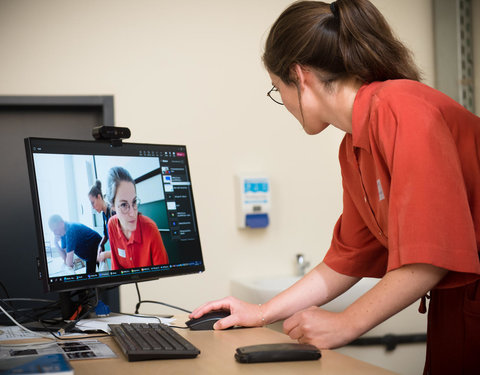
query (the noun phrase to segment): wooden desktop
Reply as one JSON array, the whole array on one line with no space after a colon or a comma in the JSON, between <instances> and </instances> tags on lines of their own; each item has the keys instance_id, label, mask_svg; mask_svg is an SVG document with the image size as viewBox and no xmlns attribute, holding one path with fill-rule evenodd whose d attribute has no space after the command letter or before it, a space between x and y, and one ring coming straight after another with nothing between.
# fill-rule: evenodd
<instances>
[{"instance_id":1,"label":"wooden desktop","mask_svg":"<svg viewBox=\"0 0 480 375\"><path fill-rule=\"evenodd\" d=\"M340 374L359 375L385 375L394 373L389 371L330 350L322 350L322 356L319 360L313 361L242 364L237 362L234 358L235 348L242 346L270 343L293 342L288 336L268 328L254 328L236 329L221 331L192 331L184 329L177 329L179 333L201 350L201 354L197 358L176 360L161 360L130 362L126 360L119 348L111 337L100 338L100 341L104 342L117 354L117 358L111 359L98 359L70 361L77 375L103 375L110 374L120 375L181 374L267 374L271 375L292 374L311 374L334 375Z\"/></svg>"}]
</instances>

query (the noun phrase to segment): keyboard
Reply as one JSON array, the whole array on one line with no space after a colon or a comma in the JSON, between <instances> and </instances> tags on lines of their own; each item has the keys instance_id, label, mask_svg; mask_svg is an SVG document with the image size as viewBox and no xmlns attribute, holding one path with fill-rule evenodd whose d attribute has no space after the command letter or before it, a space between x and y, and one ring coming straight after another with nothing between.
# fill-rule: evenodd
<instances>
[{"instance_id":1,"label":"keyboard","mask_svg":"<svg viewBox=\"0 0 480 375\"><path fill-rule=\"evenodd\" d=\"M159 323L123 323L121 324L109 324L113 337L129 361L135 361L161 359L172 359L195 358L201 351L179 334L172 327Z\"/></svg>"}]
</instances>

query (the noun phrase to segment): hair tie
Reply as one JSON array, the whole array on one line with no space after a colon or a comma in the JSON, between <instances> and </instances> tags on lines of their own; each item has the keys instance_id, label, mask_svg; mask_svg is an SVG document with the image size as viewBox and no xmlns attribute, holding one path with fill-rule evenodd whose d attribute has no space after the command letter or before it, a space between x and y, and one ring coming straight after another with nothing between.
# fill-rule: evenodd
<instances>
[{"instance_id":1,"label":"hair tie","mask_svg":"<svg viewBox=\"0 0 480 375\"><path fill-rule=\"evenodd\" d=\"M334 17L337 18L339 17L338 7L336 3L336 1L335 1L331 3L330 4L330 9Z\"/></svg>"}]
</instances>

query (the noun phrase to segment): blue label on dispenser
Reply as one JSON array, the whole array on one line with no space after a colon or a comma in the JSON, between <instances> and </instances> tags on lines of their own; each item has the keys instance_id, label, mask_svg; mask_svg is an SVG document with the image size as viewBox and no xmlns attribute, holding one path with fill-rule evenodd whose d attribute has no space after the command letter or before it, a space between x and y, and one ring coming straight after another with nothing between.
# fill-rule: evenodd
<instances>
[{"instance_id":1,"label":"blue label on dispenser","mask_svg":"<svg viewBox=\"0 0 480 375\"><path fill-rule=\"evenodd\" d=\"M268 214L247 214L246 217L246 226L252 228L262 228L267 227L269 223L269 219Z\"/></svg>"},{"instance_id":2,"label":"blue label on dispenser","mask_svg":"<svg viewBox=\"0 0 480 375\"><path fill-rule=\"evenodd\" d=\"M244 184L244 192L247 193L267 193L269 188L268 183L267 181L262 181L246 180Z\"/></svg>"}]
</instances>

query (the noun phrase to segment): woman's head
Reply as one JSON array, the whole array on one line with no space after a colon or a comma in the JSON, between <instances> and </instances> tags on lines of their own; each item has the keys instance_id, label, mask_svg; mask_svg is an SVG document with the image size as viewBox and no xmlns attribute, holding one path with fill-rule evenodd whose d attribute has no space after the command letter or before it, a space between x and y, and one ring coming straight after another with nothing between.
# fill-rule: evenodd
<instances>
[{"instance_id":1,"label":"woman's head","mask_svg":"<svg viewBox=\"0 0 480 375\"><path fill-rule=\"evenodd\" d=\"M106 204L103 198L102 189L101 191L102 184L101 186L101 181L97 180L93 186L91 188L88 194L88 197L90 201L92 206L96 211L100 213L104 208Z\"/></svg>"},{"instance_id":2,"label":"woman's head","mask_svg":"<svg viewBox=\"0 0 480 375\"><path fill-rule=\"evenodd\" d=\"M409 51L401 42L396 39L386 21L374 5L367 0L338 0L332 5L327 3L314 1L302 1L294 3L285 10L273 25L267 38L263 60L268 71L277 76L286 84L296 83L293 67L297 65L313 68L322 82L328 84L338 79L354 77L365 83L403 78L419 80L420 76Z\"/></svg>"},{"instance_id":3,"label":"woman's head","mask_svg":"<svg viewBox=\"0 0 480 375\"><path fill-rule=\"evenodd\" d=\"M137 225L138 205L138 201L136 195L136 190L135 183L129 172L125 169L121 167L114 167L109 170L107 188L107 199L116 212L116 214L120 222L120 225L127 237L135 230Z\"/></svg>"},{"instance_id":4,"label":"woman's head","mask_svg":"<svg viewBox=\"0 0 480 375\"><path fill-rule=\"evenodd\" d=\"M129 172L123 167L113 167L108 171L107 182L107 188L106 197L110 205L115 206L115 200L117 193L117 189L121 182L126 182L130 183L135 187L135 183Z\"/></svg>"}]
</instances>

